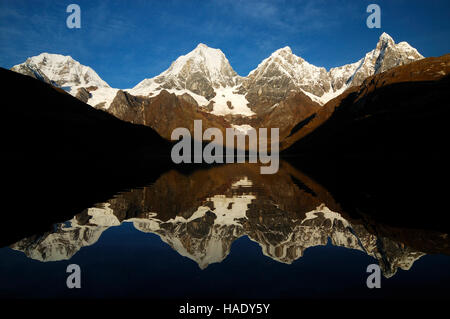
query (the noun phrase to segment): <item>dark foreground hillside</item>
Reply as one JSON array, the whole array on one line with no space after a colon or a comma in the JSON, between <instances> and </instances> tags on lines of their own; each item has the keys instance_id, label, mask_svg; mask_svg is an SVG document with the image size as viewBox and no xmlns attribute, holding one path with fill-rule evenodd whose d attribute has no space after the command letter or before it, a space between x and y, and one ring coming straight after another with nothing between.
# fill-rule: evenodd
<instances>
[{"instance_id":1,"label":"dark foreground hillside","mask_svg":"<svg viewBox=\"0 0 450 319\"><path fill-rule=\"evenodd\" d=\"M123 159L132 157L139 154L154 158L166 156L171 144L163 139L153 130L143 126L131 124L120 120L105 112L97 110L82 102L63 91L45 83L11 71L0 69L0 77L3 83L2 120L1 126L2 134L2 145L4 156L15 159L25 157L42 160L72 160L77 159L92 162L111 162L118 158Z\"/></svg>"},{"instance_id":2,"label":"dark foreground hillside","mask_svg":"<svg viewBox=\"0 0 450 319\"><path fill-rule=\"evenodd\" d=\"M366 79L360 87L350 89L341 96L326 104L311 121L307 123L294 134L291 142L297 141L282 154L290 159L307 174L313 177L331 192L347 212L402 226L438 228L448 231L450 223L450 217L447 213L447 184L449 176L448 161L448 123L450 116L450 54L437 58L429 58L398 67Z\"/></svg>"},{"instance_id":3,"label":"dark foreground hillside","mask_svg":"<svg viewBox=\"0 0 450 319\"><path fill-rule=\"evenodd\" d=\"M49 227L56 221L63 221L85 208L110 197L120 190L147 184L157 179L161 173L170 166L170 143L162 138L150 128L121 121L109 114L95 109L71 96L65 92L38 80L0 68L0 75L2 86L2 109L1 126L2 204L0 218L0 243L12 242L45 227Z\"/></svg>"},{"instance_id":4,"label":"dark foreground hillside","mask_svg":"<svg viewBox=\"0 0 450 319\"><path fill-rule=\"evenodd\" d=\"M397 154L408 154L416 156L426 156L445 153L448 117L450 113L450 54L436 58L427 58L394 68L366 79L359 87L351 88L338 97L330 101L317 112L312 120L296 131L281 147L288 154L310 156L326 155L339 158L344 154L355 154L359 156L391 157Z\"/></svg>"}]
</instances>

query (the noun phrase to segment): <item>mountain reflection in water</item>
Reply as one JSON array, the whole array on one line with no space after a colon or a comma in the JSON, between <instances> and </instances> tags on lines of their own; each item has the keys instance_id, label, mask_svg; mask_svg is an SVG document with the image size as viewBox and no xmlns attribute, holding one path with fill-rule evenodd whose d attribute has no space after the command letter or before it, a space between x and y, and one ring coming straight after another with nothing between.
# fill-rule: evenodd
<instances>
[{"instance_id":1,"label":"mountain reflection in water","mask_svg":"<svg viewBox=\"0 0 450 319\"><path fill-rule=\"evenodd\" d=\"M261 176L258 164L231 164L196 171L189 175L184 175L174 170L165 173L152 185L120 193L106 202L84 210L65 223L56 224L53 231L25 238L9 247L24 252L27 257L44 262L68 260L81 250L95 244L107 229L113 227L123 227L123 222L132 223L135 229L145 233L154 233L178 253L196 262L202 270L212 264L224 261L230 253L232 244L240 237L246 236L260 246L263 254L280 263L290 264L302 257L306 249L330 243L335 246L361 251L377 260L386 278L394 276L399 269L409 270L418 259L428 253L428 246L421 246L422 241L411 239L425 237L433 243L433 251L448 254L448 236L439 232L411 230L412 235L404 230L392 237L373 230L375 226L366 224L363 219L348 216L325 189L287 163L282 161L278 174Z\"/></svg>"}]
</instances>

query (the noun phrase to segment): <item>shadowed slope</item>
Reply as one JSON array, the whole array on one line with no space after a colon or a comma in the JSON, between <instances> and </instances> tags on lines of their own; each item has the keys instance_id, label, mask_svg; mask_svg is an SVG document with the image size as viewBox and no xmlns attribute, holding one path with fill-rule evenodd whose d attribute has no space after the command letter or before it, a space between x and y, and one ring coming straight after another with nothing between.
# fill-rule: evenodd
<instances>
[{"instance_id":1,"label":"shadowed slope","mask_svg":"<svg viewBox=\"0 0 450 319\"><path fill-rule=\"evenodd\" d=\"M73 97L61 90L38 80L0 68L0 75L4 93L2 105L1 131L2 167L3 204L2 209L5 213L0 224L0 242L18 239L39 229L49 227L56 221L62 221L99 201L109 198L120 190L141 184L149 184L171 165L169 154L171 145L150 128L124 122L102 111L97 110ZM20 223L20 231L16 232L11 226Z\"/></svg>"},{"instance_id":2,"label":"shadowed slope","mask_svg":"<svg viewBox=\"0 0 450 319\"><path fill-rule=\"evenodd\" d=\"M280 147L290 154L315 154L319 153L339 156L345 153L368 153L376 155L406 152L410 153L441 152L441 147L446 130L446 122L449 114L450 86L450 54L437 58L429 58L391 69L383 73L368 78L358 87L351 88L322 107L311 121L284 141Z\"/></svg>"}]
</instances>

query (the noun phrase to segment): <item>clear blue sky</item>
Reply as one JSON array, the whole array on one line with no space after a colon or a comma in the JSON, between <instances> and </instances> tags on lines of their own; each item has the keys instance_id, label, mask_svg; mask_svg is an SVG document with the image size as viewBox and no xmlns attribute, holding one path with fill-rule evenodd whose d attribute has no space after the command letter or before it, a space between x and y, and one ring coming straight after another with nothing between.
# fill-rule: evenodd
<instances>
[{"instance_id":1,"label":"clear blue sky","mask_svg":"<svg viewBox=\"0 0 450 319\"><path fill-rule=\"evenodd\" d=\"M450 52L450 1L372 0L350 0L346 1L326 0L179 0L81 1L0 0L0 66L8 68L42 52L70 55L81 63L90 66L113 87L126 88L134 86L142 79L155 76L169 67L170 63L179 56L192 50L200 42L223 51L238 74L245 76L276 49L289 45L295 54L318 66L328 68L356 61L373 48L382 32L390 34L396 42L407 41L425 56L438 56ZM81 6L81 29L67 29L66 24L66 6L72 2ZM366 27L366 6L372 2L381 6L381 29L370 29Z\"/></svg>"}]
</instances>

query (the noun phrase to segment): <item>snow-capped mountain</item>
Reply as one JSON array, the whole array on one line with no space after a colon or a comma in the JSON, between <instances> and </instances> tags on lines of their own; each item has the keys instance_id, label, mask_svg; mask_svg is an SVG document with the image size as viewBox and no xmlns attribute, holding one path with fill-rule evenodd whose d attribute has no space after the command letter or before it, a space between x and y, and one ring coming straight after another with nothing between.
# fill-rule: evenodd
<instances>
[{"instance_id":1,"label":"snow-capped mountain","mask_svg":"<svg viewBox=\"0 0 450 319\"><path fill-rule=\"evenodd\" d=\"M416 49L412 47L406 42L401 42L397 44L394 41L388 34L383 33L380 37L375 49L367 53L363 58L356 62L339 67L330 69L329 73L333 90L337 91L350 86L360 85L368 77L385 71L396 66L403 65L419 59L424 58Z\"/></svg>"},{"instance_id":2,"label":"snow-capped mountain","mask_svg":"<svg viewBox=\"0 0 450 319\"><path fill-rule=\"evenodd\" d=\"M167 70L163 72L155 78L145 79L129 92L138 95L147 95L159 89L174 90L187 90L204 97L209 100L215 96L214 91L215 88L230 86L235 86L240 79L221 50L210 48L204 44L200 44L192 51L176 59Z\"/></svg>"},{"instance_id":3,"label":"snow-capped mountain","mask_svg":"<svg viewBox=\"0 0 450 319\"><path fill-rule=\"evenodd\" d=\"M23 74L27 72L29 75L47 80L53 84L63 88L81 86L86 87L90 86L105 87L109 87L109 85L99 77L97 73L90 67L82 65L71 57L57 54L42 53L42 54L27 59L24 63L14 66L12 70Z\"/></svg>"},{"instance_id":4,"label":"snow-capped mountain","mask_svg":"<svg viewBox=\"0 0 450 319\"><path fill-rule=\"evenodd\" d=\"M93 106L99 106L110 103L118 90L112 88L91 68L81 64L70 56L65 56L57 54L43 53L40 55L28 58L25 62L12 67L11 70L30 76L64 89L72 95Z\"/></svg>"},{"instance_id":5,"label":"snow-capped mountain","mask_svg":"<svg viewBox=\"0 0 450 319\"><path fill-rule=\"evenodd\" d=\"M363 80L369 76L385 71L396 66L405 64L424 57L418 51L405 42L396 43L388 34L383 33L380 37L375 49L367 53L363 58L356 62L328 70L312 65L302 58L295 55L289 47L282 48L274 52L245 77L238 76L229 63L222 51L210 48L203 44L199 44L195 49L186 55L179 58L165 71L156 77L144 80L128 92L133 95L154 96L164 89L179 95L188 93L196 100L197 104L217 115L238 114L246 116L253 115L261 115L267 113L280 102L284 100L293 92L301 92L305 94L315 102L322 105L343 92L346 88L361 84Z\"/></svg>"},{"instance_id":6,"label":"snow-capped mountain","mask_svg":"<svg viewBox=\"0 0 450 319\"><path fill-rule=\"evenodd\" d=\"M367 77L387 70L393 67L406 64L424 57L406 42L395 43L393 39L384 32L380 37L375 49L369 52L357 62L331 69L327 72L325 68L315 66L292 53L291 49L287 47L275 51L270 57L266 59L244 79L243 85L246 89L246 98L256 107L266 104L273 106L286 98L289 92L296 91L301 91L307 95L314 101L322 105L341 93L349 87L361 84Z\"/></svg>"},{"instance_id":7,"label":"snow-capped mountain","mask_svg":"<svg viewBox=\"0 0 450 319\"><path fill-rule=\"evenodd\" d=\"M361 84L367 77L387 70L393 67L409 63L423 57L418 51L405 42L396 43L388 34L382 33L376 47L357 62L328 70L313 65L293 53L288 46L274 52L245 77L239 76L233 69L222 51L200 44L192 51L176 59L167 70L155 77L143 80L133 88L125 90L130 95L151 98L165 90L180 96L187 94L191 96L199 108L218 116L232 115L251 116L261 116L269 112L293 92L300 92L307 95L314 102L322 105L349 87ZM54 54L44 53L28 59L24 63L14 66L12 70L28 75L67 89L73 95L94 107L108 110L119 89L113 89L94 72L90 67L84 66L70 57Z\"/></svg>"},{"instance_id":8,"label":"snow-capped mountain","mask_svg":"<svg viewBox=\"0 0 450 319\"><path fill-rule=\"evenodd\" d=\"M311 95L320 97L330 91L330 81L326 69L322 67L317 67L309 63L300 57L296 56L289 47L285 47L276 51L269 57L262 61L257 68L250 72L243 82L243 87L245 90L247 99L250 101L252 107L262 112L276 104L287 98L288 94L293 91L301 91Z\"/></svg>"},{"instance_id":9,"label":"snow-capped mountain","mask_svg":"<svg viewBox=\"0 0 450 319\"><path fill-rule=\"evenodd\" d=\"M206 107L212 113L218 115L234 114L251 115L255 114L247 107L248 102L243 94L238 94L237 89L242 81L242 79L233 69L222 51L218 49L210 48L204 44L200 44L192 51L176 59L167 70L154 78L146 79L127 92L133 95L154 96L158 94L163 90L180 95L187 93L193 97L198 105Z\"/></svg>"}]
</instances>

